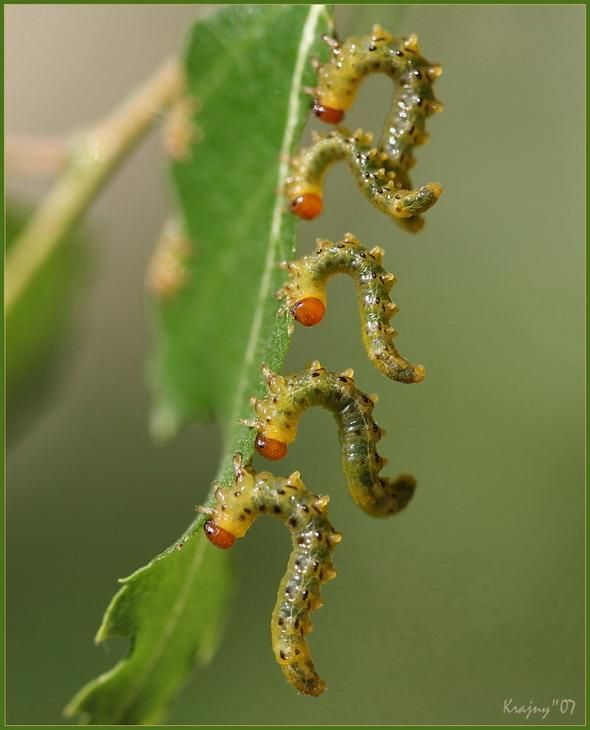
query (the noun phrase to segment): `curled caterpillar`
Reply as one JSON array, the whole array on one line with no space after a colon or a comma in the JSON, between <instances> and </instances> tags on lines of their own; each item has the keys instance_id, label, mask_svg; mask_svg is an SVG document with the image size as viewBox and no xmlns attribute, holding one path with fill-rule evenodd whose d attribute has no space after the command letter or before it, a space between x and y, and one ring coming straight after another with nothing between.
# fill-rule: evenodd
<instances>
[{"instance_id":1,"label":"curled caterpillar","mask_svg":"<svg viewBox=\"0 0 590 730\"><path fill-rule=\"evenodd\" d=\"M425 120L429 116L442 110L443 106L434 96L431 84L443 73L440 65L430 63L420 54L417 37L396 38L375 24L371 34L359 38L353 37L341 44L336 39L324 38L332 48L331 59L317 68L317 87L309 91L314 97L313 111L324 122L337 125L354 102L361 81L368 73L383 72L397 82L392 107L386 121L379 147L371 147L371 136L358 132L353 135L343 129L315 141L313 145L303 150L293 161L293 172L285 190L293 212L301 218L310 219L322 213L323 181L328 168L337 160L346 160L363 192L376 207L399 221L408 230L415 231L421 228L422 222L419 216L435 203L443 189L437 184L432 182L413 191L407 171L414 165L413 148L426 142Z\"/></svg>"},{"instance_id":2,"label":"curled caterpillar","mask_svg":"<svg viewBox=\"0 0 590 730\"><path fill-rule=\"evenodd\" d=\"M223 549L231 547L236 538L244 536L256 518L263 514L275 515L287 525L292 534L293 548L286 572L280 584L271 624L272 643L275 656L287 680L302 693L317 696L325 690L326 684L316 673L305 638L311 627L309 612L321 606L320 585L336 576L331 557L332 551L342 538L333 528L327 516L328 497L314 495L306 489L297 471L286 478L276 477L267 472L258 473L242 466L241 456L237 453L234 457L234 486L230 489L217 488L215 510L202 510L211 517L204 525L205 534L214 545Z\"/></svg>"},{"instance_id":3,"label":"curled caterpillar","mask_svg":"<svg viewBox=\"0 0 590 730\"><path fill-rule=\"evenodd\" d=\"M323 38L332 47L332 55L328 62L318 67L313 111L322 121L332 124L338 124L354 102L361 82L369 73L380 72L386 74L396 82L396 90L393 101L391 115L387 120L385 131L389 137L387 149L392 158L399 159L409 153L416 142L416 135L424 134L424 118L442 110L442 104L433 95L432 84L442 75L442 67L427 60L421 55L417 36L413 34L406 38L394 37L378 25L374 25L371 33L361 37L351 37L342 43L327 37Z\"/></svg>"},{"instance_id":4,"label":"curled caterpillar","mask_svg":"<svg viewBox=\"0 0 590 730\"><path fill-rule=\"evenodd\" d=\"M421 365L414 365L400 355L393 342L396 332L388 323L399 308L390 300L389 292L395 281L395 276L385 271L381 265L383 250L378 247L368 250L361 246L357 238L348 232L340 242L335 243L318 238L315 252L296 261L281 264L289 273L289 281L278 293L279 298L285 298L285 306L296 320L306 326L313 326L323 319L326 306L326 284L331 277L339 273L346 273L355 279L361 317L361 328L363 343L369 357L375 366L390 379L406 383L417 383L423 380L426 369Z\"/></svg>"},{"instance_id":5,"label":"curled caterpillar","mask_svg":"<svg viewBox=\"0 0 590 730\"><path fill-rule=\"evenodd\" d=\"M286 194L293 212L302 219L310 220L322 213L324 179L331 165L340 160L347 162L362 192L376 208L399 221L411 230L420 230L421 220L418 216L434 205L442 193L442 187L437 183L430 183L413 190L405 169L393 169L386 153L371 144L373 136L358 129L354 134L342 128L325 136L314 135L315 143L301 150L292 160L291 173L286 182Z\"/></svg>"},{"instance_id":6,"label":"curled caterpillar","mask_svg":"<svg viewBox=\"0 0 590 730\"><path fill-rule=\"evenodd\" d=\"M417 481L410 475L401 475L395 480L379 476L379 472L387 462L376 452L376 444L384 433L371 417L376 396L369 397L356 387L351 369L340 374L328 371L315 360L307 371L285 376L273 373L263 365L263 374L267 383L268 395L262 400L253 399L257 420L244 422L257 430L256 449L264 458L277 461L286 455L289 444L295 440L299 418L308 407L320 406L331 411L338 422L342 465L352 499L367 513L378 518L400 512L412 497Z\"/></svg>"}]
</instances>

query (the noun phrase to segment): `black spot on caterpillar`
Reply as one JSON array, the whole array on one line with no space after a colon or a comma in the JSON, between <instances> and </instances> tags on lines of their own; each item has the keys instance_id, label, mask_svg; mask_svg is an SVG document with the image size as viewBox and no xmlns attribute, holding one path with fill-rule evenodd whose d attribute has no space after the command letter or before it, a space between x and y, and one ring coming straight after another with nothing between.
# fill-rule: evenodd
<instances>
[{"instance_id":1,"label":"black spot on caterpillar","mask_svg":"<svg viewBox=\"0 0 590 730\"><path fill-rule=\"evenodd\" d=\"M372 136L359 131L353 135L343 129L335 134L316 139L313 145L304 149L293 161L291 175L285 190L293 211L302 218L314 218L322 211L323 181L328 168L338 160L346 160L363 192L376 207L399 221L407 230L416 231L423 225L419 216L435 203L443 189L434 182L413 191L407 171L414 165L413 148L426 142L425 121L428 116L442 110L442 105L433 95L432 84L442 73L441 67L428 61L420 55L416 35L397 39L378 26L374 26L371 34L358 38L351 38L341 44L333 39L326 39L333 49L330 60L318 68L317 87L310 92L314 95L314 112L324 121L338 124L355 100L359 85L367 73L384 72L396 82L394 97L378 147L371 147Z\"/></svg>"},{"instance_id":2,"label":"black spot on caterpillar","mask_svg":"<svg viewBox=\"0 0 590 730\"><path fill-rule=\"evenodd\" d=\"M231 547L236 538L243 537L257 517L263 514L275 514L287 525L292 534L293 548L286 572L280 584L271 624L272 643L275 656L287 680L301 693L317 696L325 690L326 684L316 673L305 638L311 627L309 612L321 606L320 585L336 576L331 557L332 550L341 541L341 535L334 530L327 516L328 497L314 495L306 489L297 471L286 478L276 477L267 472L258 473L242 466L241 456L237 453L234 457L235 486L229 489L216 488L216 506L214 510L200 509L211 516L204 526L205 533L212 543L221 548Z\"/></svg>"},{"instance_id":3,"label":"black spot on caterpillar","mask_svg":"<svg viewBox=\"0 0 590 730\"><path fill-rule=\"evenodd\" d=\"M295 440L299 418L308 407L321 406L331 411L338 423L342 466L352 498L368 514L379 517L391 515L403 509L412 497L416 484L413 476L401 475L395 480L379 476L381 469L387 462L376 452L376 445L383 433L371 417L376 396L369 397L356 387L351 369L340 374L327 371L315 360L307 371L285 376L275 374L263 365L263 374L267 382L268 396L263 400L252 399L257 417L255 421L245 421L246 425L257 429L256 449L267 458L274 459L275 444L282 446L282 458L287 450L287 445Z\"/></svg>"},{"instance_id":4,"label":"black spot on caterpillar","mask_svg":"<svg viewBox=\"0 0 590 730\"><path fill-rule=\"evenodd\" d=\"M406 383L417 383L423 380L426 371L422 365L414 365L400 355L394 344L393 339L397 333L388 323L397 310L397 306L390 299L389 292L395 281L394 275L386 272L381 265L383 250L377 247L369 251L361 246L357 238L348 232L341 242L335 243L318 238L315 252L296 261L280 265L289 272L289 281L278 293L279 298L285 298L285 307L297 321L307 326L316 325L323 317L327 300L326 284L331 277L339 273L348 274L355 280L360 311L362 339L369 358L378 369L391 379Z\"/></svg>"}]
</instances>

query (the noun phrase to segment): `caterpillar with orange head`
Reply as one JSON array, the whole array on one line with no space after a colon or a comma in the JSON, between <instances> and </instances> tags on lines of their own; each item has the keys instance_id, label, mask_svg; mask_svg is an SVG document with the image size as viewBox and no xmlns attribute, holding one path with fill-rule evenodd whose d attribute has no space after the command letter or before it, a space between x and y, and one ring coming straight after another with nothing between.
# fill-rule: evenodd
<instances>
[{"instance_id":1,"label":"caterpillar with orange head","mask_svg":"<svg viewBox=\"0 0 590 730\"><path fill-rule=\"evenodd\" d=\"M241 456L237 453L234 457L234 485L228 489L217 487L215 495L216 503L214 509L198 508L210 517L204 524L205 534L214 545L222 549L230 548L237 538L243 537L257 518L264 514L274 515L283 521L292 533L293 548L286 572L280 584L271 623L272 644L275 657L288 681L300 692L314 696L321 694L327 686L315 670L305 638L311 627L309 612L321 606L320 585L336 576L331 557L333 549L341 541L341 535L334 530L327 516L328 497L314 495L306 489L297 471L286 478L276 477L267 472L257 473L243 466Z\"/></svg>"},{"instance_id":2,"label":"caterpillar with orange head","mask_svg":"<svg viewBox=\"0 0 590 730\"><path fill-rule=\"evenodd\" d=\"M387 117L379 145L371 146L372 136L359 130L354 135L343 128L324 137L317 137L312 145L304 149L293 159L291 175L286 184L286 194L294 213L305 220L315 218L322 210L324 178L330 166L338 160L346 160L364 194L374 206L391 216L405 228L414 232L423 227L420 215L436 203L443 189L437 183L430 183L413 190L408 171L415 163L413 148L426 142L425 122L427 117L442 110L443 106L433 95L432 84L442 73L442 66L428 62L420 53L417 37L396 38L375 24L371 33L362 37L353 37L341 43L334 39L326 38L332 49L332 55L327 63L318 67L316 88L309 91L314 96L313 111L324 122L337 125L354 102L361 81L370 73L382 72L397 82L392 107Z\"/></svg>"},{"instance_id":3,"label":"caterpillar with orange head","mask_svg":"<svg viewBox=\"0 0 590 730\"><path fill-rule=\"evenodd\" d=\"M314 135L315 144L302 150L291 161L291 173L286 182L286 193L292 212L302 219L310 220L322 213L324 179L331 165L340 160L346 160L361 191L375 207L394 219L403 227L411 232L416 232L422 228L423 220L420 216L436 203L442 192L441 186L437 183L429 183L417 189L412 189L408 176L393 168L387 155L371 144L371 135L358 130L354 133L341 129L324 136Z\"/></svg>"},{"instance_id":4,"label":"caterpillar with orange head","mask_svg":"<svg viewBox=\"0 0 590 730\"><path fill-rule=\"evenodd\" d=\"M399 308L391 301L389 293L395 282L395 276L385 271L381 265L383 250L378 247L368 250L361 246L357 238L348 232L342 240L336 243L318 238L315 252L296 261L280 264L289 274L289 280L276 296L285 300L284 306L296 320L305 326L312 326L320 322L324 315L327 301L326 286L329 279L339 273L348 274L355 280L361 320L362 340L370 360L387 377L403 383L417 383L423 380L426 369L421 365L414 365L400 355L393 341L397 333L388 323Z\"/></svg>"},{"instance_id":5,"label":"caterpillar with orange head","mask_svg":"<svg viewBox=\"0 0 590 730\"><path fill-rule=\"evenodd\" d=\"M298 373L284 376L273 373L266 367L262 367L268 393L264 400L252 399L257 419L243 422L256 430L256 450L269 460L280 460L286 455L288 447L296 438L299 419L304 411L311 407L320 406L332 412L337 422L341 447L341 461L350 494L358 506L372 517L383 517L400 512L412 498L416 485L415 478L404 474L394 479L380 476L380 472L387 461L378 454L375 446L384 433L371 417L377 396L368 396L357 388L352 369L341 373L329 372L315 360L308 369Z\"/></svg>"}]
</instances>

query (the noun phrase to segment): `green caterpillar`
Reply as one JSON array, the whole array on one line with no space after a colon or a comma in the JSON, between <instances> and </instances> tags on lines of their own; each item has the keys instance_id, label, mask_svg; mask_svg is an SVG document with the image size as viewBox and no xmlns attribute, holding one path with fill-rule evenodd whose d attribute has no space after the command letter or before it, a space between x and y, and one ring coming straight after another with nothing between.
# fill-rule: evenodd
<instances>
[{"instance_id":1,"label":"green caterpillar","mask_svg":"<svg viewBox=\"0 0 590 730\"><path fill-rule=\"evenodd\" d=\"M389 378L406 383L417 383L423 380L426 369L421 365L414 365L400 355L393 342L396 332L388 323L399 308L390 300L389 292L395 281L395 276L385 271L381 265L383 250L377 246L369 251L361 246L357 238L348 232L341 241L336 243L317 238L316 252L291 263L284 262L280 265L289 272L289 281L276 295L285 300L285 306L296 320L306 326L313 326L323 319L326 306L326 284L331 277L339 273L346 273L355 279L361 318L361 328L363 343L369 357L375 366Z\"/></svg>"},{"instance_id":2,"label":"green caterpillar","mask_svg":"<svg viewBox=\"0 0 590 730\"><path fill-rule=\"evenodd\" d=\"M397 513L405 507L414 493L416 482L412 476L402 475L394 480L380 476L381 469L388 462L376 452L376 445L382 435L382 431L372 418L372 412L377 396L370 397L359 390L354 383L352 369L339 373L329 372L315 360L307 371L285 376L275 374L263 365L263 373L268 389L268 396L262 400L252 399L257 418L243 423L257 430L256 449L264 458L277 461L286 455L288 444L295 440L299 418L308 407L320 406L331 411L338 422L342 465L352 499L367 513L378 518Z\"/></svg>"},{"instance_id":3,"label":"green caterpillar","mask_svg":"<svg viewBox=\"0 0 590 730\"><path fill-rule=\"evenodd\" d=\"M333 528L327 516L328 497L314 495L306 489L297 471L286 478L276 477L267 472L258 473L242 466L241 454L234 455L234 486L229 489L216 488L216 507L212 510L199 508L211 518L204 524L205 534L214 545L223 549L231 547L237 538L243 537L257 517L263 514L275 515L287 525L292 534L293 548L286 572L280 584L271 624L272 645L275 656L287 680L300 692L314 696L321 694L327 686L316 672L304 637L312 628L308 613L322 605L320 598L320 585L336 576L331 557L332 551L342 538Z\"/></svg>"},{"instance_id":4,"label":"green caterpillar","mask_svg":"<svg viewBox=\"0 0 590 730\"><path fill-rule=\"evenodd\" d=\"M369 73L380 72L386 74L396 82L396 88L390 113L386 121L381 145L390 158L407 169L413 146L425 142L425 117L442 110L442 105L434 96L431 84L442 75L442 67L426 60L420 53L417 36L413 34L406 38L394 37L378 25L374 25L371 33L361 37L350 37L343 44L334 39L324 38L332 48L332 55L328 62L317 69L317 84L314 94L313 111L321 120L330 123L339 123L348 109L353 105L361 82Z\"/></svg>"},{"instance_id":5,"label":"green caterpillar","mask_svg":"<svg viewBox=\"0 0 590 730\"><path fill-rule=\"evenodd\" d=\"M419 231L423 224L419 215L434 205L442 193L442 187L437 183L429 183L417 189L407 189L412 186L406 172L392 169L385 153L371 145L371 135L358 130L353 134L346 129L330 132L327 136L314 135L314 145L303 149L292 159L291 174L286 183L286 194L291 203L291 210L301 218L311 220L322 212L324 180L330 166L337 161L346 160L360 189L375 207L393 218L411 232Z\"/></svg>"},{"instance_id":6,"label":"green caterpillar","mask_svg":"<svg viewBox=\"0 0 590 730\"><path fill-rule=\"evenodd\" d=\"M437 201L443 189L435 182L413 190L407 171L415 164L413 148L426 142L425 121L427 117L442 110L443 106L434 96L431 84L443 73L440 65L430 63L420 55L417 37L396 38L376 25L370 34L359 38L353 37L342 43L326 37L333 50L330 60L318 68L317 87L309 91L314 97L313 111L326 123L338 124L354 102L361 80L370 73L383 72L397 82L392 107L386 120L380 144L371 148L372 136L359 131L353 135L343 129L324 137L317 138L311 146L302 150L292 163L292 173L285 190L293 212L301 218L312 219L321 213L324 178L330 166L339 159L347 161L362 191L374 206L401 222L408 230L417 231L423 226L419 216Z\"/></svg>"}]
</instances>

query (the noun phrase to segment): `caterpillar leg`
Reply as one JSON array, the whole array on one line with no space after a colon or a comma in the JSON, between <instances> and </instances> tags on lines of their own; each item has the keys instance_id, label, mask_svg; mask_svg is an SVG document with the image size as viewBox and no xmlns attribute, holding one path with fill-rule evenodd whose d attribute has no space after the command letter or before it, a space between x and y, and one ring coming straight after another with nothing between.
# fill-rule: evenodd
<instances>
[{"instance_id":1,"label":"caterpillar leg","mask_svg":"<svg viewBox=\"0 0 590 730\"><path fill-rule=\"evenodd\" d=\"M421 365L414 365L400 354L394 344L395 330L388 324L391 318L399 309L391 300L390 291L395 281L394 275L386 272L382 266L383 250L377 247L368 250L361 246L357 238L348 232L342 240L335 243L321 239L317 239L315 252L296 261L281 264L289 273L289 280L277 295L285 300L285 307L297 321L306 326L312 326L320 322L324 315L327 303L326 286L330 278L338 274L348 274L355 282L360 313L362 338L368 356L374 365L389 378L404 383L417 383L423 380L426 369Z\"/></svg>"},{"instance_id":2,"label":"caterpillar leg","mask_svg":"<svg viewBox=\"0 0 590 730\"><path fill-rule=\"evenodd\" d=\"M305 637L311 629L310 612L321 606L320 585L336 577L331 558L332 551L342 538L333 528L327 516L328 497L315 496L305 488L297 471L286 478L276 477L267 472L257 473L243 466L241 456L237 453L234 458L234 485L229 489L216 488L216 504L204 526L205 534L212 543L222 549L231 547L236 539L244 536L258 516L268 514L278 517L291 531L293 548L284 577L281 581L272 617L271 630L273 651L285 677L299 692L314 696L321 694L327 686L314 669Z\"/></svg>"},{"instance_id":3,"label":"caterpillar leg","mask_svg":"<svg viewBox=\"0 0 590 730\"><path fill-rule=\"evenodd\" d=\"M414 492L416 483L413 477L405 474L395 479L380 476L381 469L388 462L377 453L376 445L384 433L371 417L376 397L367 395L357 388L351 370L338 373L328 371L316 361L308 369L296 374L281 376L267 372L268 394L264 399L254 401L256 418L251 425L257 429L257 450L265 457L265 444L267 439L279 442L286 447L295 440L300 417L309 407L320 406L332 412L338 425L341 448L341 460L349 491L353 499L364 511L373 516L383 517L400 512L409 502Z\"/></svg>"},{"instance_id":4,"label":"caterpillar leg","mask_svg":"<svg viewBox=\"0 0 590 730\"><path fill-rule=\"evenodd\" d=\"M354 176L361 191L374 206L397 221L401 220L404 227L411 231L421 228L419 216L435 204L443 191L439 183L429 183L417 189L408 189L409 180L405 170L395 168L384 151L371 146L372 136L359 130L353 134L342 128L324 137L318 137L312 145L301 150L291 163L291 175L287 180L285 192L293 213L303 219L313 219L322 212L324 180L329 168L336 162L342 160L346 161Z\"/></svg>"}]
</instances>

